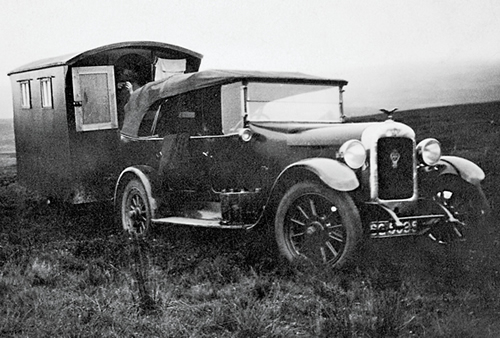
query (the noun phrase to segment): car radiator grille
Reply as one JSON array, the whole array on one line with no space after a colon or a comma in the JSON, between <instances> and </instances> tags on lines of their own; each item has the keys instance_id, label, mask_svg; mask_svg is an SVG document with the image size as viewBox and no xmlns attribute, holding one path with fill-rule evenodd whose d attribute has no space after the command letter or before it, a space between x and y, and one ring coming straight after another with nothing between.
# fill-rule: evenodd
<instances>
[{"instance_id":1,"label":"car radiator grille","mask_svg":"<svg viewBox=\"0 0 500 338\"><path fill-rule=\"evenodd\" d=\"M378 198L383 200L406 199L413 197L414 183L413 146L413 142L410 138L394 137L382 138L378 140L377 149L377 156L378 170L377 174L378 180Z\"/></svg>"}]
</instances>

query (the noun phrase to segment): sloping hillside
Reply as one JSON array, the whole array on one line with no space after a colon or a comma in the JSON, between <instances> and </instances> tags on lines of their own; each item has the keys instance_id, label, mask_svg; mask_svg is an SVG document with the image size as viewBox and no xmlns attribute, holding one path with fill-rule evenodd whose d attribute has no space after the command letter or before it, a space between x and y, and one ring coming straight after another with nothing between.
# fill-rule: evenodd
<instances>
[{"instance_id":1,"label":"sloping hillside","mask_svg":"<svg viewBox=\"0 0 500 338\"><path fill-rule=\"evenodd\" d=\"M11 153L15 153L14 137L13 124L13 120L9 119L0 119L0 154Z\"/></svg>"},{"instance_id":2,"label":"sloping hillside","mask_svg":"<svg viewBox=\"0 0 500 338\"><path fill-rule=\"evenodd\" d=\"M470 152L472 157L479 159L490 152L495 151L500 147L500 102L489 102L487 103L481 103L430 108L401 111L396 112L395 116L395 120L405 123L414 128L417 134L417 141L431 136L440 140L445 152L452 153L461 152L459 153ZM386 118L384 114L380 114L358 117L350 119L350 121L382 121Z\"/></svg>"},{"instance_id":3,"label":"sloping hillside","mask_svg":"<svg viewBox=\"0 0 500 338\"><path fill-rule=\"evenodd\" d=\"M475 62L423 63L413 64L409 63L380 67L370 67L353 73L346 78L350 81L345 93L345 106L352 116L357 116L376 113L378 108L387 108L398 107L408 109L426 109L430 107L440 107L454 105L463 105L473 103L500 101L500 62Z\"/></svg>"},{"instance_id":4,"label":"sloping hillside","mask_svg":"<svg viewBox=\"0 0 500 338\"><path fill-rule=\"evenodd\" d=\"M7 174L11 176L15 174L15 165L16 161L15 156L15 147L13 125L13 121L9 119L0 119L0 175Z\"/></svg>"}]
</instances>

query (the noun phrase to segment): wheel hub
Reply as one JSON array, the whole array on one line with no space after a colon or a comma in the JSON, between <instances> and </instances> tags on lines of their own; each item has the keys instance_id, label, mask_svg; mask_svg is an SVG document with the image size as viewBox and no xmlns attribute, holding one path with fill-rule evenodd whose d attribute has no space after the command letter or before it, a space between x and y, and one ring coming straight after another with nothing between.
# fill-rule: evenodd
<instances>
[{"instance_id":1,"label":"wheel hub","mask_svg":"<svg viewBox=\"0 0 500 338\"><path fill-rule=\"evenodd\" d=\"M315 234L318 235L319 233L317 232L321 232L324 231L325 227L324 228L323 224L318 221L312 221L308 226L306 230L306 234L309 236L311 236Z\"/></svg>"},{"instance_id":2,"label":"wheel hub","mask_svg":"<svg viewBox=\"0 0 500 338\"><path fill-rule=\"evenodd\" d=\"M309 223L305 231L307 243L315 248L319 244L324 243L328 238L328 233L326 224L325 224L319 220L314 220Z\"/></svg>"},{"instance_id":3,"label":"wheel hub","mask_svg":"<svg viewBox=\"0 0 500 338\"><path fill-rule=\"evenodd\" d=\"M140 219L141 211L139 207L135 206L135 208L134 206L130 212L129 211L129 216L132 221L136 222Z\"/></svg>"},{"instance_id":4,"label":"wheel hub","mask_svg":"<svg viewBox=\"0 0 500 338\"><path fill-rule=\"evenodd\" d=\"M137 198L132 198L129 207L128 216L131 229L135 231L141 231L141 229L144 225L144 210L143 206Z\"/></svg>"}]
</instances>

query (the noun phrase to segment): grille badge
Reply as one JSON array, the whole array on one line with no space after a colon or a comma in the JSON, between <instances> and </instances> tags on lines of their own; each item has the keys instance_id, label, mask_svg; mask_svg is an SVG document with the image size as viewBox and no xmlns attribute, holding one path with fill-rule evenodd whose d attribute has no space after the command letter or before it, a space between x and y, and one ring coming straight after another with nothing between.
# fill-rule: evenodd
<instances>
[{"instance_id":1,"label":"grille badge","mask_svg":"<svg viewBox=\"0 0 500 338\"><path fill-rule=\"evenodd\" d=\"M401 156L399 152L395 149L390 153L390 159L392 163L392 167L395 168L399 167L398 166L398 161L399 161Z\"/></svg>"}]
</instances>

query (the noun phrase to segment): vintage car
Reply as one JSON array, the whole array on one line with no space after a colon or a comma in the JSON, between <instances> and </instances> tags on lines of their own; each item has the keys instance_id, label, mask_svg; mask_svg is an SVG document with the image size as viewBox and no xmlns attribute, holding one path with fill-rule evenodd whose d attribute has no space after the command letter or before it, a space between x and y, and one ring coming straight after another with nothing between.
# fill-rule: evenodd
<instances>
[{"instance_id":1,"label":"vintage car","mask_svg":"<svg viewBox=\"0 0 500 338\"><path fill-rule=\"evenodd\" d=\"M348 123L344 114L342 95L346 80L328 79L295 73L209 70L187 74L174 75L164 80L149 83L133 94L125 109L125 119L122 131L123 150L131 164L121 174L116 187L115 200L120 208L123 229L138 234L145 234L152 225L176 224L227 229L249 229L261 226L273 227L279 251L291 262L307 261L336 268L344 266L355 256L360 244L364 239L426 235L440 244L461 239L489 209L480 185L485 173L476 165L463 158L441 155L440 143L435 139L424 139L417 144L413 128L393 120L394 111L387 111L387 121L372 123Z\"/></svg>"},{"instance_id":2,"label":"vintage car","mask_svg":"<svg viewBox=\"0 0 500 338\"><path fill-rule=\"evenodd\" d=\"M464 239L488 212L488 204L480 186L485 174L477 165L463 158L441 155L440 142L433 138L418 140L412 127L396 121L393 110L387 112L387 119L382 122L352 123L345 117L342 94L348 81L295 73L222 70L197 71L202 55L172 45L136 42L106 46L58 61L26 66L11 73L15 107L16 142L21 180L37 185L74 203L112 198L120 216L120 223L126 232L142 237L153 227L173 224L224 229L272 229L280 253L291 262L307 262L332 268L341 268L353 260L363 241L402 236L426 236L438 243L444 244ZM123 110L123 119L117 117L118 63L127 54L140 54L148 74L146 83L133 91ZM44 78L49 85L61 84L61 91L52 95L56 103L43 108ZM40 78L42 99L40 113L30 111L37 105L28 96L36 78ZM164 60L162 67L175 68L153 77L151 70L158 69L158 59ZM46 140L35 137L46 134Z\"/></svg>"}]
</instances>

